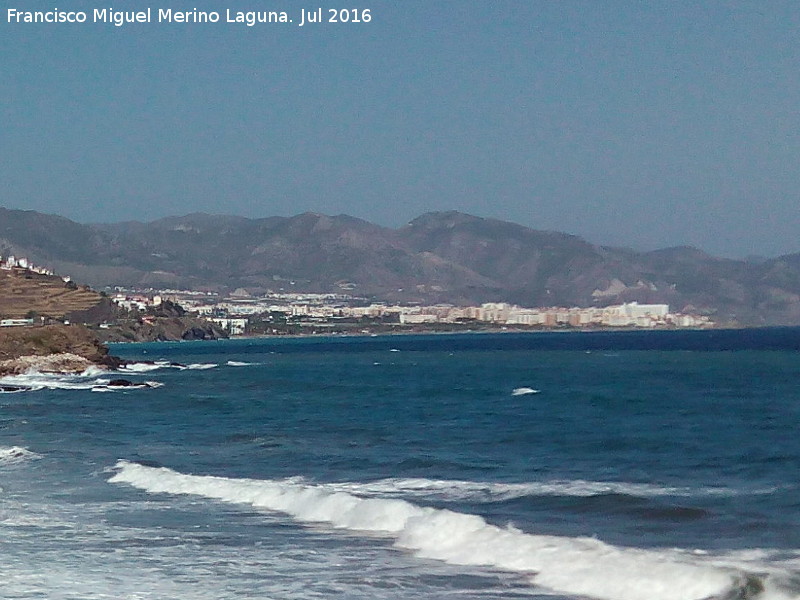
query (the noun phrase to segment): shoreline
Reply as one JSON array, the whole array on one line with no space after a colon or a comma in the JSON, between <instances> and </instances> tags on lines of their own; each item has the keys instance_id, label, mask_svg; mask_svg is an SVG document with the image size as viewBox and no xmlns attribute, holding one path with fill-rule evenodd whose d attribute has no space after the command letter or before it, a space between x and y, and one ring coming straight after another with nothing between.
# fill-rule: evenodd
<instances>
[{"instance_id":1,"label":"shoreline","mask_svg":"<svg viewBox=\"0 0 800 600\"><path fill-rule=\"evenodd\" d=\"M243 348L259 346L289 352L306 351L335 351L349 344L353 347L377 351L394 348L398 350L467 350L484 348L555 351L562 350L573 351L598 352L623 350L656 351L728 351L753 350L800 351L800 326L771 326L758 328L697 329L626 330L514 331L404 332L381 334L338 334L241 336L227 339L233 344L229 348ZM177 348L184 347L189 354L196 352L203 354L214 353L214 346L191 344L187 348L185 340L162 345L167 352L181 352ZM142 343L126 344L116 350L125 354L124 347L136 347Z\"/></svg>"},{"instance_id":2,"label":"shoreline","mask_svg":"<svg viewBox=\"0 0 800 600\"><path fill-rule=\"evenodd\" d=\"M800 325L766 325L762 326L746 326L647 328L626 327L588 328L517 329L505 328L449 330L382 331L378 332L328 332L269 334L251 334L230 336L227 338L205 339L157 340L139 342L117 341L103 342L107 345L158 343L168 344L173 343L211 343L229 340L294 339L396 337L433 335L440 336L528 334L564 334L633 333L704 332L755 331L773 329L800 329Z\"/></svg>"}]
</instances>

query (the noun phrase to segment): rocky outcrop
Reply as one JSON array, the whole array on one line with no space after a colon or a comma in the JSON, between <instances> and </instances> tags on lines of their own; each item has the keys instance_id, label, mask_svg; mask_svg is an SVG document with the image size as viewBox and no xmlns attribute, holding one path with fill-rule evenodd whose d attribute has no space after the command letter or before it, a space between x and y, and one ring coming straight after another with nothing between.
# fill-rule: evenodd
<instances>
[{"instance_id":1,"label":"rocky outcrop","mask_svg":"<svg viewBox=\"0 0 800 600\"><path fill-rule=\"evenodd\" d=\"M81 356L70 353L60 353L47 356L26 355L0 362L0 375L17 375L32 371L43 373L82 373L96 364Z\"/></svg>"},{"instance_id":2,"label":"rocky outcrop","mask_svg":"<svg viewBox=\"0 0 800 600\"><path fill-rule=\"evenodd\" d=\"M228 334L215 324L204 319L189 317L159 317L150 319L140 319L122 322L105 329L98 330L97 335L105 342L141 342L164 341L197 340L211 340L227 338Z\"/></svg>"},{"instance_id":3,"label":"rocky outcrop","mask_svg":"<svg viewBox=\"0 0 800 600\"><path fill-rule=\"evenodd\" d=\"M108 354L108 350L93 333L83 326L75 325L51 325L39 327L0 328L0 375L15 374L34 369L39 371L60 372L81 372L92 365L115 368L122 364L121 360Z\"/></svg>"}]
</instances>

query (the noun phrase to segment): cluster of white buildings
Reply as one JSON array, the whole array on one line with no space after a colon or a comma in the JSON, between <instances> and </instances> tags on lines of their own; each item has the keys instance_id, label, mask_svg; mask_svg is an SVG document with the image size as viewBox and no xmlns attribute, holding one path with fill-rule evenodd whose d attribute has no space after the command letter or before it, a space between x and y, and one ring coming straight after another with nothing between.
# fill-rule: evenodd
<instances>
[{"instance_id":1,"label":"cluster of white buildings","mask_svg":"<svg viewBox=\"0 0 800 600\"><path fill-rule=\"evenodd\" d=\"M132 294L118 293L109 297L113 302L122 308L130 310L146 311L148 308L161 306L163 300L162 296L158 294L150 296L143 294Z\"/></svg>"},{"instance_id":2,"label":"cluster of white buildings","mask_svg":"<svg viewBox=\"0 0 800 600\"><path fill-rule=\"evenodd\" d=\"M632 327L647 328L671 326L676 327L699 327L711 325L711 321L705 316L671 313L667 304L642 304L632 302L614 306L582 308L551 307L527 308L505 303L488 303L473 307L426 306L420 307L400 307L400 323L426 323L455 322L470 320L492 323L505 326L528 326L551 327L565 326L578 327Z\"/></svg>"},{"instance_id":3,"label":"cluster of white buildings","mask_svg":"<svg viewBox=\"0 0 800 600\"><path fill-rule=\"evenodd\" d=\"M342 302L333 302L328 298L316 298L310 301L275 302L268 299L241 301L230 299L217 303L187 307L190 311L215 321L230 331L245 329L247 318L266 313L280 313L289 318L322 321L331 319L354 318L386 319L406 325L448 323L481 322L504 326L539 327L631 327L644 328L667 327L701 327L713 325L707 316L670 312L668 304L641 304L634 302L604 307L579 308L555 307L528 308L506 303L485 303L479 306L460 307L444 304L425 306L406 306L375 303L365 306L348 306Z\"/></svg>"},{"instance_id":4,"label":"cluster of white buildings","mask_svg":"<svg viewBox=\"0 0 800 600\"><path fill-rule=\"evenodd\" d=\"M343 309L352 314L340 316L360 316L379 317L397 314L401 324L450 323L469 321L485 322L505 326L529 326L552 327L564 326L581 327L640 327L644 328L664 326L693 327L710 325L710 320L703 316L671 313L667 304L640 304L634 302L600 308L554 307L528 308L506 303L485 303L480 306L456 307L448 305L418 306L413 307L376 305L362 308Z\"/></svg>"},{"instance_id":5,"label":"cluster of white buildings","mask_svg":"<svg viewBox=\"0 0 800 600\"><path fill-rule=\"evenodd\" d=\"M10 255L6 257L0 256L0 269L7 270L11 270L15 268L23 269L40 274L50 276L54 275L53 271L33 264L25 257L18 258L13 255ZM63 277L64 281L69 281L70 277Z\"/></svg>"},{"instance_id":6,"label":"cluster of white buildings","mask_svg":"<svg viewBox=\"0 0 800 600\"><path fill-rule=\"evenodd\" d=\"M536 327L540 328L563 327L587 328L596 327L628 327L645 328L668 327L706 327L714 325L707 316L670 312L668 304L641 304L633 302L603 307L544 307L532 308L503 303L485 303L478 306L455 306L448 304L403 306L380 303L365 304L364 299L342 294L311 294L307 293L273 294L256 299L242 290L222 300L216 293L196 292L185 294L177 290L153 290L149 292L117 293L111 297L117 304L126 308L144 311L149 307L158 307L166 298L178 303L191 313L207 318L235 336L245 333L249 320L260 315L282 315L289 320L322 322L343 319L381 319L403 325L482 322L504 327Z\"/></svg>"}]
</instances>

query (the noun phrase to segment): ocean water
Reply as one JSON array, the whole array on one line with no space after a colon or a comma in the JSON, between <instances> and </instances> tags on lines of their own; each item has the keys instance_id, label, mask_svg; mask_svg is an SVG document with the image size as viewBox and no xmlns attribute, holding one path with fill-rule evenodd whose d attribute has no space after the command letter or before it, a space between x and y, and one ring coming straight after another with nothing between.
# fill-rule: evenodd
<instances>
[{"instance_id":1,"label":"ocean water","mask_svg":"<svg viewBox=\"0 0 800 600\"><path fill-rule=\"evenodd\" d=\"M0 597L18 599L448 599L593 598L613 600L800 599L800 329L750 331L459 335L267 340L117 345L114 352L137 363L120 375L90 372L78 377L30 375L0 381L32 390L0 396ZM138 390L108 387L116 376L151 384Z\"/></svg>"}]
</instances>

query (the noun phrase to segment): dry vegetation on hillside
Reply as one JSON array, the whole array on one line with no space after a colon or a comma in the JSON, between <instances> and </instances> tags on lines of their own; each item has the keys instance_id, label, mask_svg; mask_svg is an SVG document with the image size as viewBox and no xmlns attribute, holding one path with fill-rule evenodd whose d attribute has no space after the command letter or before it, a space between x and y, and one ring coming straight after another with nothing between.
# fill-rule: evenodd
<instances>
[{"instance_id":1,"label":"dry vegetation on hillside","mask_svg":"<svg viewBox=\"0 0 800 600\"><path fill-rule=\"evenodd\" d=\"M88 288L65 282L59 277L43 275L20 269L0 270L0 318L24 318L30 314L56 318L61 318L70 313L89 309L97 305L101 300L100 294Z\"/></svg>"}]
</instances>

